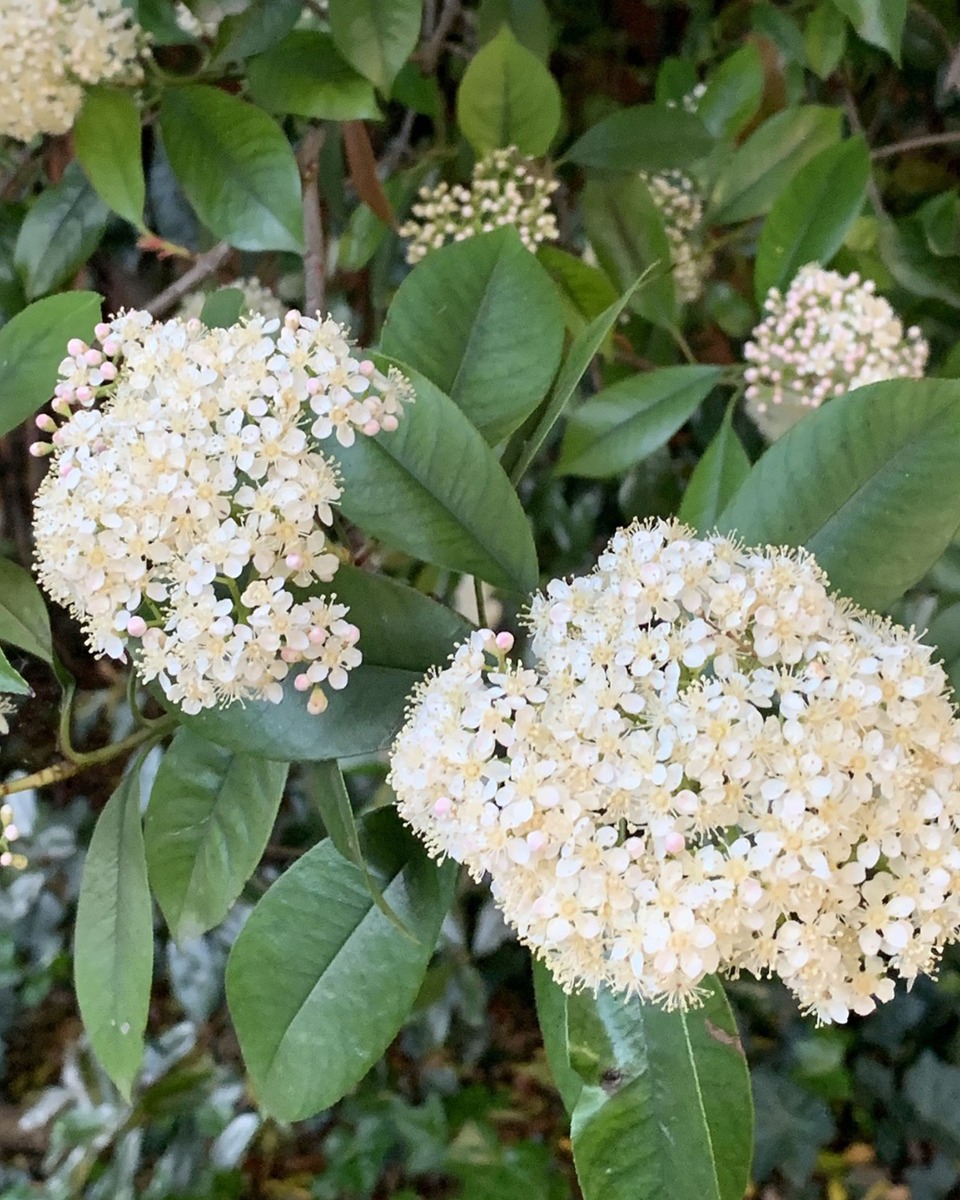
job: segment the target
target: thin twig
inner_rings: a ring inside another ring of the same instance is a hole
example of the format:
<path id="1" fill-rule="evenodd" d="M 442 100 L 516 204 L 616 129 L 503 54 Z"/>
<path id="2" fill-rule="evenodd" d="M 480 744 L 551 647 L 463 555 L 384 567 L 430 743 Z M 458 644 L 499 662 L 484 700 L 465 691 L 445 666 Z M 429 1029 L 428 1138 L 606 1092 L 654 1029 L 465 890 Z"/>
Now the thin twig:
<path id="1" fill-rule="evenodd" d="M 160 316 L 167 312 L 182 300 L 186 294 L 198 286 L 218 269 L 231 253 L 231 246 L 225 242 L 221 242 L 210 250 L 199 256 L 193 266 L 169 286 L 147 303 L 146 308 L 154 316 Z"/>
<path id="2" fill-rule="evenodd" d="M 388 178 L 398 166 L 409 148 L 410 139 L 417 114 L 414 109 L 407 109 L 397 134 L 392 140 L 380 161 L 379 167 L 383 178 Z"/>
<path id="3" fill-rule="evenodd" d="M 867 141 L 866 134 L 858 112 L 855 100 L 851 91 L 846 89 L 844 95 L 844 102 L 849 122 L 854 133 L 863 137 Z M 883 204 L 881 194 L 872 173 L 868 176 L 867 185 L 867 195 L 877 216 L 882 219 L 887 215 Z"/>
<path id="4" fill-rule="evenodd" d="M 937 134 L 930 134 L 919 136 L 873 150 L 870 155 L 874 160 L 881 159 L 908 152 L 912 150 L 943 145 L 947 145 L 960 142 L 960 129 Z"/>
<path id="5" fill-rule="evenodd" d="M 447 39 L 461 13 L 461 0 L 444 0 L 444 4 L 433 30 L 425 44 L 413 55 L 413 59 L 420 67 L 424 74 L 432 74 L 435 70 Z"/>
<path id="6" fill-rule="evenodd" d="M 306 132 L 299 148 L 297 156 L 301 177 L 305 252 L 303 258 L 305 281 L 305 309 L 308 315 L 323 313 L 325 306 L 325 261 L 324 240 L 318 178 L 319 172 L 319 157 L 325 138 L 325 130 L 320 126 L 311 126 Z"/>

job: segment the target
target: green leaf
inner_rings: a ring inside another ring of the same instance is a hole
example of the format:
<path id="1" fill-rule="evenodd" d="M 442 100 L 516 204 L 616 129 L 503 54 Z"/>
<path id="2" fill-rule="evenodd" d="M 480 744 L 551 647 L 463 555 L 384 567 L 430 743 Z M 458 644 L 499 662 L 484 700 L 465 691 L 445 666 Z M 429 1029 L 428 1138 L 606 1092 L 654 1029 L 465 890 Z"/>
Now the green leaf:
<path id="1" fill-rule="evenodd" d="M 568 1042 L 571 1064 L 584 1081 L 572 1118 L 571 1133 L 576 1170 L 586 1200 L 741 1200 L 749 1182 L 753 1118 L 748 1070 L 733 1016 L 718 980 L 707 979 L 705 1005 L 695 1010 L 668 1012 L 658 1006 L 616 996 L 603 988 L 596 997 L 586 992 L 566 997 Z"/>
<path id="2" fill-rule="evenodd" d="M 897 221 L 887 219 L 880 221 L 878 245 L 882 261 L 898 284 L 919 296 L 939 300 L 955 308 L 960 308 L 960 285 L 955 260 L 944 258 L 931 251 L 922 221 L 914 216 Z"/>
<path id="3" fill-rule="evenodd" d="M 509 590 L 525 592 L 535 589 L 539 573 L 532 531 L 518 499 L 496 457 L 454 402 L 422 375 L 403 367 L 416 388 L 416 402 L 407 409 L 397 431 L 358 438 L 351 448 L 330 447 L 340 466 L 345 488 L 341 505 L 346 516 L 370 535 L 424 561 L 472 575 Z"/>
<path id="4" fill-rule="evenodd" d="M 182 727 L 162 758 L 151 792 L 145 828 L 146 854 L 151 885 L 173 936 L 179 943 L 198 936 L 222 922 L 259 862 L 275 821 L 287 777 L 287 764 L 228 750 Z"/>
<path id="5" fill-rule="evenodd" d="M 454 644 L 469 634 L 470 626 L 462 617 L 413 589 L 383 577 L 342 564 L 328 590 L 350 607 L 350 619 L 359 626 L 363 664 L 351 672 L 349 684 L 343 691 L 330 693 L 328 709 L 318 717 L 307 712 L 307 695 L 287 686 L 279 706 L 266 701 L 248 701 L 182 718 L 184 725 L 200 735 L 243 753 L 287 761 L 316 761 L 370 754 L 386 748 L 402 724 L 407 698 L 416 683 L 431 666 L 444 664 Z"/>
<path id="6" fill-rule="evenodd" d="M 261 54 L 273 47 L 291 31 L 296 24 L 303 10 L 303 0 L 252 0 L 242 13 L 226 15 L 218 27 L 211 65 L 219 65 Z"/>
<path id="7" fill-rule="evenodd" d="M 0 327 L 23 308 L 25 301 L 22 284 L 16 269 L 14 259 L 16 241 L 26 210 L 24 204 L 0 202 Z"/>
<path id="8" fill-rule="evenodd" d="M 537 156 L 547 152 L 558 130 L 561 117 L 561 96 L 555 80 L 538 57 L 518 42 L 508 26 L 504 25 L 498 34 L 479 51 L 467 67 L 457 93 L 457 117 L 461 131 L 478 156 L 499 147 L 517 146 L 523 154 Z"/>
<path id="9" fill-rule="evenodd" d="M 568 424 L 556 469 L 557 473 L 599 478 L 620 474 L 666 443 L 693 414 L 715 385 L 722 372 L 720 367 L 702 365 L 669 367 L 631 376 L 604 389 L 574 412 Z"/>
<path id="10" fill-rule="evenodd" d="M 149 34 L 152 45 L 160 46 L 193 44 L 196 40 L 192 35 L 184 31 L 178 23 L 174 11 L 174 6 L 167 0 L 126 0 L 127 5 L 132 11 L 137 22 L 143 30 Z"/>
<path id="11" fill-rule="evenodd" d="M 560 362 L 564 332 L 563 314 L 551 280 L 535 257 L 523 246 L 514 228 L 506 228 L 450 245 L 426 257 L 403 281 L 388 312 L 381 339 L 382 351 L 421 372 L 456 403 L 492 446 L 498 443 L 521 424 L 547 393 Z"/>
<path id="12" fill-rule="evenodd" d="M 723 423 L 694 470 L 684 493 L 678 515 L 679 519 L 691 525 L 701 533 L 709 532 L 716 526 L 721 514 L 742 484 L 750 470 L 750 461 L 733 427 L 732 415 L 736 402 L 734 398 L 728 406 Z"/>
<path id="13" fill-rule="evenodd" d="M 713 148 L 715 142 L 699 116 L 687 112 L 681 107 L 672 108 L 657 104 L 630 107 L 608 115 L 582 135 L 566 153 L 565 158 L 582 166 L 605 172 L 632 173 L 640 170 L 654 172 L 687 166 L 705 157 Z"/>
<path id="14" fill-rule="evenodd" d="M 0 649 L 0 694 L 32 695 L 32 689 L 19 673 L 12 667 L 2 649 Z"/>
<path id="15" fill-rule="evenodd" d="M 553 43 L 553 31 L 549 13 L 543 0 L 481 0 L 477 13 L 477 35 L 481 44 L 491 41 L 503 24 L 507 24 L 519 42 L 545 63 L 549 57 Z"/>
<path id="16" fill-rule="evenodd" d="M 0 559 L 0 642 L 11 644 L 35 656 L 48 663 L 52 663 L 53 653 L 49 617 L 43 597 L 29 573 L 17 564 L 5 559 Z"/>
<path id="17" fill-rule="evenodd" d="M 909 0 L 833 0 L 835 7 L 850 21 L 858 35 L 867 42 L 887 52 L 898 66 L 901 58 L 901 45 Z"/>
<path id="18" fill-rule="evenodd" d="M 97 248 L 105 230 L 108 210 L 91 186 L 79 165 L 71 162 L 67 168 L 60 183 L 44 191 L 29 210 L 21 226 L 15 249 L 15 264 L 23 280 L 27 299 L 33 299 L 51 292 L 73 276 Z"/>
<path id="19" fill-rule="evenodd" d="M 747 544 L 807 546 L 827 573 L 832 587 L 868 609 L 884 610 L 923 575 L 949 545 L 960 524 L 960 493 L 956 486 L 956 464 L 960 457 L 960 382 L 898 379 L 870 385 L 833 400 L 803 419 L 768 449 L 754 466 L 718 522 L 722 531 L 736 531 Z"/>
<path id="20" fill-rule="evenodd" d="M 827 265 L 843 243 L 846 234 L 863 207 L 870 175 L 869 151 L 862 137 L 854 137 L 820 152 L 792 178 L 775 200 L 762 229 L 758 243 L 755 272 L 755 293 L 761 306 L 770 287 L 784 289 L 803 265 L 813 262 Z"/>
<path id="21" fill-rule="evenodd" d="M 82 1019 L 95 1054 L 124 1097 L 129 1100 L 134 1079 L 142 1059 L 152 977 L 153 947 L 152 914 L 140 814 L 140 770 L 143 758 L 138 758 L 99 816 L 84 865 L 77 911 L 74 957 L 75 989 Z"/>
<path id="22" fill-rule="evenodd" d="M 923 204 L 916 214 L 918 220 L 923 229 L 927 245 L 931 252 L 939 257 L 952 257 L 960 255 L 960 197 L 955 189 L 934 196 Z"/>
<path id="23" fill-rule="evenodd" d="M 296 30 L 271 49 L 249 60 L 247 69 L 252 96 L 264 107 L 273 112 L 327 120 L 378 119 L 381 115 L 372 84 L 354 69 L 341 56 L 329 35 L 309 30 Z"/>
<path id="24" fill-rule="evenodd" d="M 359 1082 L 392 1041 L 417 997 L 453 892 L 457 867 L 449 862 L 439 870 L 390 810 L 376 815 L 388 824 L 389 859 L 375 868 L 385 899 L 417 940 L 406 939 L 375 905 L 359 868 L 341 856 L 328 839 L 309 851 L 272 886 L 248 919 L 231 952 L 226 975 L 228 1004 L 259 1104 L 274 1117 L 287 1121 L 302 1119 L 332 1105 Z"/>
<path id="25" fill-rule="evenodd" d="M 658 326 L 670 329 L 676 327 L 679 311 L 671 269 L 672 255 L 662 217 L 643 181 L 637 177 L 605 180 L 589 179 L 582 194 L 583 218 L 591 245 L 604 269 L 623 288 L 642 274 L 655 266 L 656 271 L 634 295 L 632 306 L 638 313 Z"/>
<path id="26" fill-rule="evenodd" d="M 265 112 L 219 89 L 199 84 L 166 89 L 160 107 L 160 127 L 173 171 L 201 221 L 219 237 L 239 249 L 303 251 L 300 178 L 294 155 L 280 127 Z"/>
<path id="27" fill-rule="evenodd" d="M 534 958 L 532 964 L 537 1016 L 543 1040 L 545 1053 L 554 1081 L 568 1114 L 572 1114 L 583 1090 L 583 1080 L 570 1064 L 567 1022 L 567 996 L 554 979 L 548 968 L 540 958 Z"/>
<path id="28" fill-rule="evenodd" d="M 735 137 L 756 114 L 762 101 L 764 86 L 764 70 L 759 51 L 753 43 L 748 43 L 725 60 L 711 77 L 706 89 L 697 106 L 697 116 L 713 137 Z"/>
<path id="29" fill-rule="evenodd" d="M 90 183 L 100 197 L 112 210 L 139 229 L 144 230 L 145 179 L 142 162 L 140 113 L 135 100 L 129 93 L 105 88 L 93 88 L 86 91 L 82 110 L 75 124 L 73 136 L 77 157 Z"/>
<path id="30" fill-rule="evenodd" d="M 807 60 L 811 68 L 824 81 L 831 76 L 843 57 L 847 36 L 847 22 L 830 0 L 822 0 L 808 17 L 804 32 L 804 40 Z"/>
<path id="31" fill-rule="evenodd" d="M 339 51 L 350 64 L 385 94 L 389 95 L 395 77 L 414 49 L 419 37 L 422 18 L 422 0 L 329 0 L 329 18 L 331 31 Z"/>
<path id="32" fill-rule="evenodd" d="M 711 224 L 730 224 L 768 213 L 776 197 L 794 174 L 819 152 L 840 139 L 842 114 L 839 109 L 810 105 L 784 109 L 767 120 L 737 149 L 727 158 L 720 170 L 712 198 L 708 218 Z"/>
<path id="33" fill-rule="evenodd" d="M 565 314 L 567 327 L 574 335 L 582 331 L 585 326 L 617 300 L 616 290 L 605 272 L 576 256 L 549 244 L 542 244 L 537 250 L 537 258 L 553 279 Z"/>
<path id="34" fill-rule="evenodd" d="M 244 307 L 244 294 L 241 288 L 225 287 L 212 292 L 204 302 L 200 315 L 201 322 L 209 329 L 228 328 L 238 322 Z"/>
<path id="35" fill-rule="evenodd" d="M 38 300 L 16 315 L 0 329 L 0 436 L 4 435 L 34 413 L 51 398 L 58 378 L 58 368 L 65 355 L 68 341 L 74 336 L 89 341 L 100 318 L 101 297 L 93 292 L 77 291 Z"/>

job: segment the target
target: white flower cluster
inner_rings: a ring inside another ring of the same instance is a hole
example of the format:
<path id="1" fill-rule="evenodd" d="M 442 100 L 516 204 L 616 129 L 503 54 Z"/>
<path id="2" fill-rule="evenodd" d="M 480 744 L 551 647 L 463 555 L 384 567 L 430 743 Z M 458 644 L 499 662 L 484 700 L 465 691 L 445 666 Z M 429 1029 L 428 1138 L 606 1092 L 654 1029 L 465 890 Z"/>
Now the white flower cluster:
<path id="1" fill-rule="evenodd" d="M 477 878 L 487 871 L 504 914 L 565 987 L 608 985 L 670 1005 L 696 1003 L 698 983 L 710 972 L 777 974 L 821 1021 L 843 1021 L 892 997 L 895 980 L 935 970 L 941 947 L 960 932 L 960 732 L 940 668 L 915 636 L 828 594 L 826 578 L 808 554 L 772 548 L 750 549 L 717 534 L 702 540 L 680 523 L 659 521 L 618 531 L 589 576 L 551 583 L 531 604 L 533 667 L 509 661 L 510 635 L 480 631 L 458 649 L 449 667 L 422 682 L 392 754 L 391 775 L 401 813 L 436 853 L 463 861 Z"/>
<path id="2" fill-rule="evenodd" d="M 551 197 L 560 184 L 539 173 L 533 160 L 523 157 L 515 147 L 493 151 L 474 164 L 470 186 L 441 183 L 434 188 L 420 188 L 419 201 L 412 206 L 413 218 L 398 229 L 399 236 L 410 240 L 405 254 L 412 265 L 450 241 L 461 241 L 502 226 L 514 226 L 527 249 L 534 251 L 541 242 L 556 240 L 559 236 L 555 217 L 550 210 Z"/>
<path id="3" fill-rule="evenodd" d="M 27 866 L 27 860 L 25 856 L 14 852 L 11 848 L 11 844 L 19 838 L 20 834 L 15 824 L 15 818 L 12 808 L 7 804 L 0 806 L 0 867 L 10 867 L 14 869 L 21 870 Z M 4 699 L 0 698 L 0 713 L 8 714 L 12 709 Z"/>
<path id="4" fill-rule="evenodd" d="M 712 257 L 705 252 L 700 235 L 704 211 L 703 201 L 690 177 L 680 171 L 674 170 L 658 174 L 641 173 L 641 178 L 649 190 L 654 203 L 662 218 L 673 261 L 673 278 L 678 300 L 682 303 L 692 303 L 702 295 L 705 282 L 712 268 Z"/>
<path id="5" fill-rule="evenodd" d="M 323 533 L 341 493 L 334 465 L 318 445 L 333 435 L 346 447 L 361 433 L 395 430 L 404 404 L 412 399 L 410 385 L 396 370 L 382 375 L 371 360 L 356 358 L 346 329 L 331 319 L 311 319 L 291 310 L 282 323 L 257 316 L 227 329 L 207 329 L 197 320 L 155 323 L 147 312 L 130 311 L 96 327 L 99 347 L 71 340 L 53 405 L 64 424 L 42 415 L 36 423 L 54 438 L 34 449 L 53 452 L 53 463 L 34 505 L 38 572 L 49 593 L 79 616 L 94 650 L 122 660 L 128 647 L 144 681 L 158 680 L 166 696 L 189 713 L 244 697 L 281 701 L 283 679 L 296 669 L 295 688 L 309 692 L 309 711 L 320 713 L 328 702 L 321 685 L 341 690 L 360 659 L 357 630 L 335 598 L 303 593 L 333 579 L 340 560 Z"/>
<path id="6" fill-rule="evenodd" d="M 9 732 L 9 718 L 16 710 L 15 704 L 6 695 L 0 695 L 0 735 L 7 735 Z"/>
<path id="7" fill-rule="evenodd" d="M 238 289 L 243 293 L 243 301 L 242 316 L 261 316 L 268 319 L 282 318 L 287 310 L 283 303 L 270 288 L 265 285 L 255 276 L 238 279 L 225 286 Z M 210 293 L 199 288 L 186 294 L 176 313 L 182 319 L 199 318 Z"/>
<path id="8" fill-rule="evenodd" d="M 61 134 L 69 131 L 83 103 L 83 84 L 140 82 L 141 72 L 138 59 L 146 39 L 122 0 L 4 0 L 0 17 L 0 135 L 27 142 L 39 134 Z"/>
<path id="9" fill-rule="evenodd" d="M 771 287 L 764 305 L 765 316 L 744 347 L 747 409 L 763 434 L 772 442 L 824 401 L 870 383 L 897 378 L 921 378 L 930 349 L 917 326 L 906 330 L 886 299 L 876 295 L 873 280 L 862 281 L 857 273 L 845 276 L 812 263 L 801 268 L 785 293 Z"/>

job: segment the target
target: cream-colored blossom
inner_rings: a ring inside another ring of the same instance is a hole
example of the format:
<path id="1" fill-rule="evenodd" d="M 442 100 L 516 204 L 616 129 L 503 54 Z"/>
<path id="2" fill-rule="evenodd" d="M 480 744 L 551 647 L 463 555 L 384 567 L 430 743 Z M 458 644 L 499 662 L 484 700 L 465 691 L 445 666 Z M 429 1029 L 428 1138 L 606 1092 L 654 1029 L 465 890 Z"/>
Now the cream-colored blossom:
<path id="1" fill-rule="evenodd" d="M 26 856 L 14 852 L 11 847 L 12 843 L 16 842 L 20 835 L 15 823 L 15 817 L 12 809 L 9 805 L 5 804 L 0 807 L 0 867 L 11 867 L 15 869 L 23 869 L 27 864 Z M 0 696 L 0 722 L 13 711 L 13 707 L 7 699 Z"/>
<path id="2" fill-rule="evenodd" d="M 785 293 L 771 287 L 764 305 L 764 317 L 744 347 L 747 410 L 767 438 L 773 441 L 809 412 L 827 400 L 868 384 L 889 379 L 922 377 L 930 348 L 917 327 L 906 329 L 887 301 L 875 294 L 874 283 L 855 274 L 845 276 L 812 263 L 801 268 Z"/>
<path id="3" fill-rule="evenodd" d="M 245 697 L 280 702 L 289 672 L 298 691 L 310 691 L 309 710 L 320 713 L 327 704 L 324 688 L 342 689 L 359 660 L 358 631 L 334 596 L 316 595 L 317 585 L 332 582 L 340 560 L 323 531 L 342 492 L 334 465 L 319 445 L 333 435 L 345 447 L 361 435 L 396 429 L 404 404 L 412 399 L 409 383 L 392 367 L 386 375 L 355 353 L 346 328 L 334 321 L 308 318 L 293 310 L 281 322 L 257 316 L 226 329 L 206 329 L 198 320 L 155 322 L 147 312 L 130 311 L 97 326 L 98 346 L 73 339 L 61 365 L 54 410 L 66 419 L 58 428 L 49 416 L 37 420 L 52 436 L 53 463 L 35 501 L 37 571 L 48 592 L 78 615 L 95 652 L 123 660 L 129 650 L 143 680 L 157 680 L 168 698 L 189 713 Z"/>
<path id="4" fill-rule="evenodd" d="M 541 242 L 556 240 L 558 236 L 556 220 L 550 209 L 551 197 L 559 185 L 539 172 L 534 160 L 523 157 L 515 147 L 491 151 L 474 165 L 470 186 L 441 184 L 433 188 L 421 188 L 418 201 L 412 207 L 413 218 L 399 228 L 399 236 L 410 240 L 406 252 L 407 261 L 413 265 L 431 252 L 450 242 L 461 241 L 502 226 L 514 226 L 526 248 L 534 251 Z"/>
<path id="5" fill-rule="evenodd" d="M 260 316 L 268 319 L 282 318 L 287 310 L 285 305 L 270 288 L 265 285 L 255 276 L 238 279 L 225 286 L 238 289 L 243 293 L 242 316 Z M 182 319 L 199 318 L 210 293 L 199 288 L 186 294 L 176 313 Z"/>
<path id="6" fill-rule="evenodd" d="M 566 988 L 608 986 L 670 1005 L 694 1004 L 701 981 L 710 972 L 776 974 L 822 1021 L 843 1021 L 892 997 L 895 980 L 935 970 L 941 948 L 960 932 L 960 734 L 942 670 L 916 636 L 829 594 L 827 579 L 808 553 L 745 547 L 717 534 L 703 539 L 680 523 L 657 521 L 618 531 L 587 577 L 553 581 L 530 606 L 531 665 L 507 659 L 511 636 L 480 631 L 458 649 L 450 665 L 421 684 L 392 752 L 390 779 L 402 814 L 434 852 L 464 862 L 477 878 L 486 872 L 505 915 Z"/>
<path id="7" fill-rule="evenodd" d="M 682 303 L 692 303 L 702 295 L 705 283 L 712 269 L 712 256 L 706 253 L 702 241 L 703 201 L 692 179 L 681 171 L 674 170 L 658 174 L 641 173 L 641 178 L 645 183 L 662 218 L 673 261 L 673 278 L 678 300 Z"/>
<path id="8" fill-rule="evenodd" d="M 0 18 L 0 135 L 27 142 L 39 134 L 63 134 L 70 129 L 83 103 L 83 86 L 105 83 L 136 84 L 141 78 L 139 59 L 146 38 L 121 0 L 5 0 Z"/>

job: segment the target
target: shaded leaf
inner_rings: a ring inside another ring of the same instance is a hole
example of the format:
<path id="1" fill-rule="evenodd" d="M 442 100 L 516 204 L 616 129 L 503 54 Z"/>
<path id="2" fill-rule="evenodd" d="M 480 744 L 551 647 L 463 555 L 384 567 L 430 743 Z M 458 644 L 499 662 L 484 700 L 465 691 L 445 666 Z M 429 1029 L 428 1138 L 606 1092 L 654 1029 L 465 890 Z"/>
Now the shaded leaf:
<path id="1" fill-rule="evenodd" d="M 553 31 L 549 13 L 544 0 L 481 0 L 477 13 L 477 34 L 481 44 L 491 41 L 503 24 L 507 24 L 519 42 L 543 61 L 547 62 L 553 43 Z"/>
<path id="2" fill-rule="evenodd" d="M 15 264 L 22 278 L 27 299 L 33 299 L 53 291 L 71 277 L 92 254 L 103 236 L 108 216 L 108 210 L 77 163 L 70 163 L 60 183 L 45 190 L 31 207 L 20 228 L 15 250 Z"/>
<path id="3" fill-rule="evenodd" d="M 576 256 L 549 244 L 542 244 L 537 250 L 537 257 L 554 281 L 566 316 L 567 328 L 574 334 L 579 333 L 591 321 L 617 300 L 617 292 L 606 273 Z"/>
<path id="4" fill-rule="evenodd" d="M 711 531 L 749 473 L 750 461 L 733 427 L 732 416 L 735 399 L 729 405 L 721 426 L 697 465 L 685 489 L 678 517 L 702 533 Z"/>
<path id="5" fill-rule="evenodd" d="M 543 1040 L 545 1053 L 554 1081 L 568 1114 L 572 1114 L 583 1090 L 584 1081 L 570 1064 L 567 1023 L 567 997 L 541 959 L 534 958 L 532 964 L 537 1016 Z"/>
<path id="6" fill-rule="evenodd" d="M 242 289 L 231 287 L 223 287 L 209 294 L 203 305 L 200 315 L 201 322 L 209 329 L 228 328 L 238 322 L 243 311 L 245 301 Z"/>
<path id="7" fill-rule="evenodd" d="M 697 105 L 696 115 L 713 137 L 735 137 L 759 111 L 764 89 L 764 73 L 762 60 L 755 44 L 749 43 L 729 56 L 711 76 L 704 93 Z"/>
<path id="8" fill-rule="evenodd" d="M 86 91 L 83 106 L 75 124 L 73 134 L 77 157 L 89 181 L 100 197 L 112 210 L 139 229 L 144 229 L 145 178 L 142 161 L 140 113 L 135 100 L 129 93 L 105 88 L 93 88 Z"/>
<path id="9" fill-rule="evenodd" d="M 0 693 L 6 694 L 27 695 L 32 694 L 32 690 L 20 674 L 12 667 L 2 649 L 0 649 Z"/>
<path id="10" fill-rule="evenodd" d="M 302 0 L 251 0 L 242 13 L 225 15 L 218 28 L 213 53 L 213 62 L 219 64 L 246 58 L 263 53 L 273 47 L 293 29 L 303 10 Z"/>
<path id="11" fill-rule="evenodd" d="M 379 118 L 380 112 L 372 84 L 350 66 L 339 53 L 330 36 L 314 30 L 295 30 L 269 50 L 250 59 L 247 68 L 252 95 L 261 105 L 273 112 L 288 113 L 310 118 L 342 121 L 360 118 Z"/>
<path id="12" fill-rule="evenodd" d="M 714 140 L 699 116 L 687 112 L 681 107 L 671 108 L 657 103 L 623 109 L 604 118 L 581 136 L 566 152 L 565 158 L 582 166 L 606 172 L 631 173 L 638 171 L 657 171 L 685 167 L 705 157 L 713 149 Z"/>
<path id="13" fill-rule="evenodd" d="M 389 95 L 395 77 L 414 49 L 419 37 L 422 18 L 422 0 L 329 0 L 329 18 L 332 35 L 341 54 L 351 65 L 385 94 Z"/>
<path id="14" fill-rule="evenodd" d="M 808 63 L 821 79 L 827 79 L 837 67 L 844 53 L 847 37 L 847 23 L 831 0 L 821 0 L 808 17 L 804 32 L 804 42 Z"/>
<path id="15" fill-rule="evenodd" d="M 5 559 L 0 559 L 0 642 L 11 644 L 35 656 L 48 663 L 52 663 L 53 653 L 49 617 L 44 599 L 29 573 L 17 564 Z"/>
<path id="16" fill-rule="evenodd" d="M 859 36 L 869 43 L 886 51 L 896 64 L 900 64 L 902 38 L 909 0 L 833 0 L 834 5 L 848 18 Z"/>

